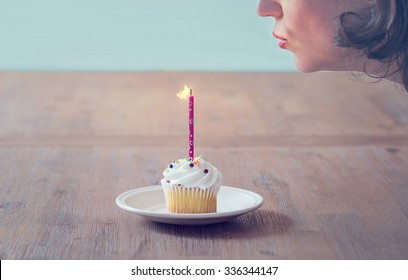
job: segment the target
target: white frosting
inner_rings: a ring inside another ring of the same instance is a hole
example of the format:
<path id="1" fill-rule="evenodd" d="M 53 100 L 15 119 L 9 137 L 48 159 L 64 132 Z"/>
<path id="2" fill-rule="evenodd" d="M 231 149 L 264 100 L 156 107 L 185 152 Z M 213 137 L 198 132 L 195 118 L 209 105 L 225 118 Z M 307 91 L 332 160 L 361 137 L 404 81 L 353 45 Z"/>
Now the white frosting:
<path id="1" fill-rule="evenodd" d="M 214 166 L 200 156 L 191 161 L 188 159 L 180 159 L 170 163 L 163 173 L 164 178 L 162 179 L 162 183 L 165 183 L 173 185 L 181 185 L 188 188 L 191 187 L 198 187 L 203 189 L 214 186 L 219 187 L 221 183 L 222 176 L 220 171 Z"/>

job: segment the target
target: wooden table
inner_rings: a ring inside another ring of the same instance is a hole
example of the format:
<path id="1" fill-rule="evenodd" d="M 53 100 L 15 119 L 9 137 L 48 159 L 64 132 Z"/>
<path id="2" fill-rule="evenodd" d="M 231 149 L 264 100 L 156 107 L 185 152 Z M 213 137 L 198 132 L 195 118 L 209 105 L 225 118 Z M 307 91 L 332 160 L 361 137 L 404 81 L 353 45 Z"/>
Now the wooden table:
<path id="1" fill-rule="evenodd" d="M 373 85 L 366 81 L 357 81 L 348 74 L 322 73 L 315 74 L 281 73 L 24 73 L 2 72 L 0 80 L 0 259 L 408 259 L 408 96 L 386 82 Z M 156 223 L 120 209 L 115 204 L 116 197 L 127 190 L 159 184 L 163 170 L 169 162 L 186 155 L 186 105 L 174 96 L 186 83 L 192 87 L 196 97 L 196 154 L 202 154 L 223 172 L 224 185 L 248 189 L 264 196 L 264 205 L 259 209 L 228 222 L 205 226 L 181 226 Z"/>

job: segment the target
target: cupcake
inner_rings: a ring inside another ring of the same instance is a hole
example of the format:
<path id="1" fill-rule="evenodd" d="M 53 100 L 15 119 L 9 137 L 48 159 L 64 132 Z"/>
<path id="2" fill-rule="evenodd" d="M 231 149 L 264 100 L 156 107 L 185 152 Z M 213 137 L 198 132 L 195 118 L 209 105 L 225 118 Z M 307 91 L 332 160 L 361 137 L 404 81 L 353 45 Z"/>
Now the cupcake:
<path id="1" fill-rule="evenodd" d="M 213 165 L 200 156 L 193 160 L 187 159 L 180 159 L 170 163 L 163 173 L 164 178 L 161 181 L 164 191 L 167 211 L 174 213 L 207 213 L 216 212 L 217 208 L 217 195 L 221 184 L 222 176 L 220 171 Z"/>

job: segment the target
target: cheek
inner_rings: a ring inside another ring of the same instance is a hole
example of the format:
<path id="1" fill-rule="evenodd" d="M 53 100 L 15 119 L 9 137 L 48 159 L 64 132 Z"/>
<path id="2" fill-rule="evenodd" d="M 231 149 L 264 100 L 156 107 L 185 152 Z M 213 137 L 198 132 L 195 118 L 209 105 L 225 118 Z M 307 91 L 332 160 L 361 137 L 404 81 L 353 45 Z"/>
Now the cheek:
<path id="1" fill-rule="evenodd" d="M 336 36 L 336 26 L 335 19 L 341 13 L 338 0 L 296 0 L 297 5 L 296 8 L 286 10 L 286 14 L 282 19 L 281 26 L 287 32 L 288 40 L 287 49 L 293 53 L 295 57 L 296 66 L 303 72 L 312 72 L 322 70 L 340 70 L 343 66 L 343 50 L 335 46 L 333 41 Z"/>
<path id="2" fill-rule="evenodd" d="M 333 42 L 335 35 L 335 26 L 333 22 L 330 22 L 331 24 L 324 25 L 320 24 L 311 24 L 300 26 L 298 26 L 298 32 L 294 38 L 293 49 L 290 49 L 293 53 L 295 57 L 295 62 L 300 71 L 305 72 L 312 72 L 322 70 L 340 70 L 342 64 L 343 54 L 342 49 L 335 46 Z"/>

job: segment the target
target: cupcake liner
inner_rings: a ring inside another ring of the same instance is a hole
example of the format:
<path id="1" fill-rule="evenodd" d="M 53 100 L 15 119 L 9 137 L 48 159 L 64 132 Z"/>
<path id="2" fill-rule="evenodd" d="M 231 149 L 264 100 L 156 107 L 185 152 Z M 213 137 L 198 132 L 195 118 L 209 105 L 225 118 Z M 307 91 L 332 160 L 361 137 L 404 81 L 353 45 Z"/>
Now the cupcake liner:
<path id="1" fill-rule="evenodd" d="M 207 213 L 216 212 L 217 208 L 217 196 L 220 186 L 220 184 L 215 185 L 204 189 L 199 187 L 185 187 L 182 185 L 172 185 L 162 180 L 162 184 L 164 191 L 166 203 L 166 208 L 168 212 L 175 213 Z"/>

